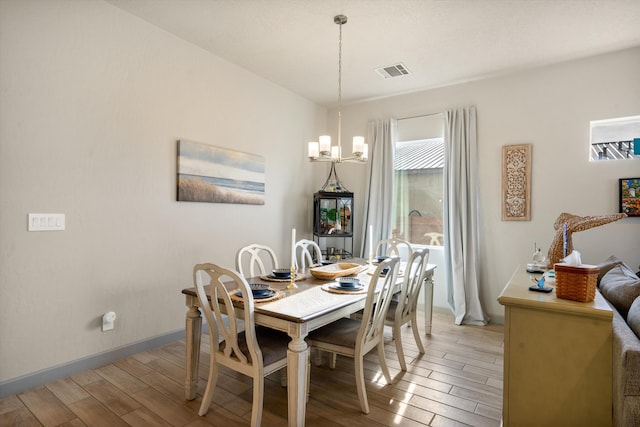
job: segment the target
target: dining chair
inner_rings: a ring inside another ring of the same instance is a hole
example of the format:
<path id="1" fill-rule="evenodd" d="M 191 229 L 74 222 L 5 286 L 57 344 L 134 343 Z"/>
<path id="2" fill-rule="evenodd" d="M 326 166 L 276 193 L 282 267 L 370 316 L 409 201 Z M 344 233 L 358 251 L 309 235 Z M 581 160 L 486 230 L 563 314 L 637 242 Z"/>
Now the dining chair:
<path id="1" fill-rule="evenodd" d="M 403 239 L 395 238 L 387 239 L 380 240 L 377 244 L 374 252 L 374 256 L 382 255 L 391 256 L 396 256 L 406 260 L 410 257 L 413 251 L 412 244 L 408 241 Z M 402 248 L 405 248 L 407 251 L 406 257 L 402 257 Z"/>
<path id="2" fill-rule="evenodd" d="M 303 271 L 307 266 L 311 266 L 317 263 L 322 263 L 322 251 L 318 244 L 312 240 L 302 239 L 295 243 L 294 251 L 296 251 L 295 262 L 295 266 L 298 271 Z"/>
<path id="3" fill-rule="evenodd" d="M 425 279 L 427 265 L 429 257 L 429 249 L 418 249 L 412 253 L 405 267 L 404 278 L 398 298 L 392 298 L 385 320 L 385 325 L 393 327 L 393 337 L 395 341 L 395 345 L 402 371 L 406 371 L 406 365 L 402 343 L 402 336 L 401 329 L 402 325 L 409 324 L 412 329 L 414 337 L 420 353 L 425 353 L 419 334 L 417 319 L 417 307 L 418 297 L 423 283 Z"/>
<path id="4" fill-rule="evenodd" d="M 364 356 L 376 347 L 381 367 L 387 383 L 392 382 L 386 362 L 384 350 L 384 322 L 397 278 L 400 262 L 399 257 L 393 257 L 381 262 L 373 273 L 368 287 L 362 319 L 342 318 L 309 333 L 307 340 L 310 345 L 317 349 L 350 357 L 354 359 L 357 392 L 362 412 L 368 414 L 369 408 L 364 379 Z M 382 275 L 384 268 L 388 268 L 387 273 Z"/>
<path id="5" fill-rule="evenodd" d="M 285 333 L 264 327 L 256 327 L 254 321 L 254 302 L 251 290 L 245 279 L 235 272 L 210 263 L 194 265 L 193 278 L 201 307 L 207 322 L 210 341 L 210 364 L 207 384 L 199 411 L 201 417 L 208 412 L 215 389 L 220 365 L 253 378 L 253 400 L 251 420 L 251 426 L 260 426 L 262 417 L 264 390 L 264 377 L 287 366 L 287 350 L 290 339 Z M 241 317 L 236 313 L 230 292 L 236 293 L 244 306 Z M 207 276 L 209 276 L 210 292 L 210 302 L 204 288 Z M 241 325 L 243 321 L 244 325 L 243 331 Z"/>
<path id="6" fill-rule="evenodd" d="M 246 278 L 259 276 L 269 274 L 274 269 L 278 267 L 277 258 L 274 250 L 267 246 L 258 244 L 252 244 L 242 248 L 237 252 L 236 259 L 236 269 L 242 277 Z"/>
<path id="7" fill-rule="evenodd" d="M 444 244 L 444 236 L 442 233 L 436 232 L 428 232 L 423 234 L 423 237 L 429 240 L 428 245 L 437 246 L 443 246 Z"/>

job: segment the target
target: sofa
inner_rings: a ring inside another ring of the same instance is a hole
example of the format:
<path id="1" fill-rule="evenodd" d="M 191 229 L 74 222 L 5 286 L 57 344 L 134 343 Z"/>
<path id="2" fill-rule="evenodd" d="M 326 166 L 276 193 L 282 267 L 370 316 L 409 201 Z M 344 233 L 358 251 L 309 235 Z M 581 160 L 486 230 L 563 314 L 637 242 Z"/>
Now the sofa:
<path id="1" fill-rule="evenodd" d="M 617 257 L 612 256 L 599 265 L 598 287 L 600 292 L 613 309 L 613 365 L 612 369 L 613 381 L 613 425 L 619 427 L 640 426 L 640 277 L 627 265 Z"/>

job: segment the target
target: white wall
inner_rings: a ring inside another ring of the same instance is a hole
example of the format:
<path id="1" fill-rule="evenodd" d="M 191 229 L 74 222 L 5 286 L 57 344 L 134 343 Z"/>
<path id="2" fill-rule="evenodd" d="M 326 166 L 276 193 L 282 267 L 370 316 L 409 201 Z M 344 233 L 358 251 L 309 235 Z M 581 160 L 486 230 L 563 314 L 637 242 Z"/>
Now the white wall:
<path id="1" fill-rule="evenodd" d="M 180 290 L 191 285 L 191 269 L 196 262 L 210 261 L 233 267 L 235 250 L 253 241 L 273 246 L 283 260 L 289 256 L 290 227 L 298 227 L 299 235 L 310 232 L 310 199 L 316 185 L 306 159 L 306 143 L 325 130 L 326 110 L 101 1 L 0 1 L 0 382 L 183 328 L 185 309 Z M 176 141 L 181 138 L 263 155 L 266 162 L 266 204 L 258 206 L 176 202 Z M 27 213 L 66 213 L 65 232 L 26 232 Z M 111 309 L 118 315 L 114 332 L 100 332 L 100 316 Z"/>
<path id="2" fill-rule="evenodd" d="M 640 159 L 611 162 L 588 163 L 589 121 L 640 114 L 640 48 L 629 50 L 532 70 L 507 76 L 351 105 L 342 109 L 343 139 L 348 141 L 352 135 L 365 133 L 368 119 L 399 118 L 441 112 L 454 107 L 472 105 L 477 106 L 482 233 L 481 297 L 486 311 L 499 323 L 503 318 L 503 309 L 496 301 L 498 296 L 518 264 L 526 264 L 531 258 L 535 242 L 546 252 L 554 236 L 553 224 L 559 213 L 566 212 L 581 215 L 596 215 L 617 213 L 618 178 L 640 176 Z M 506 144 L 533 143 L 532 186 L 532 216 L 529 222 L 505 222 L 501 220 L 501 147 Z M 583 262 L 597 263 L 614 253 L 636 269 L 640 263 L 640 218 L 628 218 L 617 222 L 574 234 L 574 245 L 583 255 Z M 345 183 L 354 193 L 356 212 L 362 212 L 364 185 L 364 167 L 343 165 L 337 170 Z M 444 282 L 436 282 L 436 302 L 445 301 Z M 356 217 L 356 231 L 362 228 L 361 214 Z M 328 111 L 329 125 L 333 124 L 331 118 L 336 111 Z M 359 235 L 355 243 L 359 248 Z"/>

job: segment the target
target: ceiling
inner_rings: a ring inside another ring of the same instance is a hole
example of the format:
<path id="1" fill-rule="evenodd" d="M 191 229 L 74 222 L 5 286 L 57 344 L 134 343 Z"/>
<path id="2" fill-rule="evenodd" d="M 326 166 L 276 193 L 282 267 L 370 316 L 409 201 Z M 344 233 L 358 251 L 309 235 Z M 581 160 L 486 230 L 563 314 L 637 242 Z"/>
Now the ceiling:
<path id="1" fill-rule="evenodd" d="M 338 83 L 338 26 L 332 21 L 335 14 L 346 14 L 349 22 L 343 26 L 342 99 L 347 103 L 444 86 L 632 47 L 640 45 L 640 0 L 158 0 L 106 0 L 111 4 L 287 89 L 321 105 L 332 106 L 337 103 Z M 392 79 L 383 79 L 374 69 L 402 62 L 412 74 Z"/>

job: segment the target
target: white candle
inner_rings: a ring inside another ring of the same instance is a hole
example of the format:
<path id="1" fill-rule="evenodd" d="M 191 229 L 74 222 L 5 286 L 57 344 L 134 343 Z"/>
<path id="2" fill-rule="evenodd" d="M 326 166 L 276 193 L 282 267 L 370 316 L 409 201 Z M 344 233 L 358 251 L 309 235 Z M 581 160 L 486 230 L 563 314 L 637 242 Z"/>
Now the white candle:
<path id="1" fill-rule="evenodd" d="M 373 240 L 373 234 L 372 225 L 369 225 L 369 260 L 372 261 L 373 257 L 373 244 L 372 246 Z"/>
<path id="2" fill-rule="evenodd" d="M 295 254 L 296 234 L 296 230 L 294 227 L 292 230 L 292 241 L 291 260 L 291 266 L 294 266 L 295 264 Z"/>

